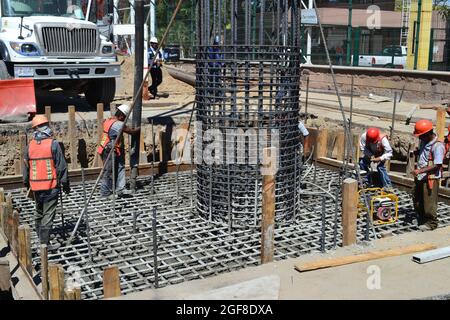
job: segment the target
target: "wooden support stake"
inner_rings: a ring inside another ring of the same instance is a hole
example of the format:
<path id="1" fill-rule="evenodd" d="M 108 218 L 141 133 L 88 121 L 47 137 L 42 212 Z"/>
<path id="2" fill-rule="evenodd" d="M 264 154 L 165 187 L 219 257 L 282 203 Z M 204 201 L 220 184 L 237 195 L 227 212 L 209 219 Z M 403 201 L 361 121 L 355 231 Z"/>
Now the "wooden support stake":
<path id="1" fill-rule="evenodd" d="M 342 215 L 343 237 L 343 246 L 350 245 L 356 243 L 356 235 L 357 217 L 358 211 L 357 207 L 358 203 L 358 183 L 355 179 L 348 178 L 343 181 L 342 200 Z"/>
<path id="2" fill-rule="evenodd" d="M 336 150 L 337 160 L 342 161 L 344 161 L 345 153 L 345 135 L 344 131 L 339 131 L 336 136 L 336 140 L 335 144 L 336 146 Z"/>
<path id="3" fill-rule="evenodd" d="M 446 110 L 443 108 L 439 108 L 436 112 L 436 133 L 440 141 L 444 141 L 445 137 L 446 125 L 445 127 Z"/>
<path id="4" fill-rule="evenodd" d="M 74 289 L 65 289 L 64 292 L 64 300 L 75 300 L 75 293 Z"/>
<path id="5" fill-rule="evenodd" d="M 81 287 L 76 287 L 74 288 L 75 296 L 75 300 L 81 300 Z"/>
<path id="6" fill-rule="evenodd" d="M 19 212 L 13 208 L 13 212 L 9 217 L 8 225 L 9 224 L 10 243 L 11 248 L 13 253 L 17 256 L 19 256 L 19 238 L 18 234 L 19 222 Z"/>
<path id="7" fill-rule="evenodd" d="M 165 132 L 161 130 L 159 133 L 159 157 L 160 162 L 165 162 L 166 160 L 166 149 Z"/>
<path id="8" fill-rule="evenodd" d="M 48 250 L 47 245 L 41 243 L 40 248 L 41 269 L 42 293 L 44 300 L 48 300 L 49 298 L 49 294 L 48 273 Z"/>
<path id="9" fill-rule="evenodd" d="M 50 300 L 64 300 L 64 271 L 63 267 L 59 264 L 49 264 L 48 268 L 49 280 Z"/>
<path id="10" fill-rule="evenodd" d="M 103 133 L 104 112 L 104 107 L 103 103 L 98 103 L 97 106 L 97 145 L 99 145 L 100 144 Z M 102 165 L 102 160 L 100 155 L 96 152 L 95 153 L 93 162 L 92 167 L 101 167 Z"/>
<path id="11" fill-rule="evenodd" d="M 139 163 L 142 164 L 146 163 L 148 162 L 147 158 L 147 154 L 145 150 L 145 139 L 143 130 L 141 130 L 140 137 L 140 159 Z"/>
<path id="12" fill-rule="evenodd" d="M 4 188 L 0 188 L 0 203 L 5 202 L 5 199 Z"/>
<path id="13" fill-rule="evenodd" d="M 19 259 L 20 264 L 24 267 L 31 277 L 33 276 L 32 269 L 32 264 L 31 241 L 31 233 L 29 225 L 22 225 L 18 227 L 19 250 Z"/>
<path id="14" fill-rule="evenodd" d="M 261 236 L 261 263 L 273 262 L 274 250 L 274 239 L 275 217 L 275 172 L 263 172 L 262 189 L 262 213 Z M 266 169 L 270 169 L 273 164 L 271 160 L 276 151 L 274 147 L 263 149 L 263 163 Z"/>
<path id="15" fill-rule="evenodd" d="M 9 261 L 5 258 L 0 258 L 0 293 L 3 292 L 10 292 L 11 288 L 11 281 L 10 268 Z"/>
<path id="16" fill-rule="evenodd" d="M 360 135 L 358 134 L 354 134 L 353 137 L 353 143 L 354 153 L 352 156 L 353 163 L 356 164 L 358 163 L 360 155 Z"/>
<path id="17" fill-rule="evenodd" d="M 51 116 L 52 112 L 51 110 L 51 106 L 45 106 L 45 115 L 49 122 L 50 124 L 51 120 Z"/>
<path id="18" fill-rule="evenodd" d="M 78 140 L 77 137 L 76 127 L 75 114 L 75 106 L 70 106 L 68 107 L 69 117 L 68 132 L 69 138 L 69 145 L 71 164 L 70 168 L 73 169 L 77 169 L 78 167 L 77 150 L 77 146 L 76 144 Z"/>
<path id="19" fill-rule="evenodd" d="M 429 250 L 437 247 L 434 245 L 429 243 L 427 244 L 423 244 L 413 245 L 406 247 L 396 248 L 385 250 L 375 251 L 362 254 L 335 258 L 331 259 L 324 259 L 307 263 L 296 264 L 295 269 L 301 272 L 315 270 L 325 268 L 338 266 L 361 262 L 389 257 L 396 256 Z"/>
<path id="20" fill-rule="evenodd" d="M 318 133 L 316 142 L 315 153 L 315 158 L 318 159 L 322 157 L 326 157 L 327 156 L 328 146 L 328 130 L 326 129 L 320 129 Z"/>
<path id="21" fill-rule="evenodd" d="M 103 282 L 104 298 L 108 298 L 117 297 L 121 295 L 120 280 L 119 274 L 119 270 L 117 266 L 110 266 L 106 268 L 105 268 L 103 272 Z"/>
<path id="22" fill-rule="evenodd" d="M 3 222 L 4 232 L 7 240 L 10 241 L 11 241 L 11 231 L 10 220 L 13 212 L 12 211 L 13 209 L 12 204 L 12 200 L 11 195 L 7 195 L 5 198 L 6 202 L 6 208 L 3 215 Z"/>
<path id="23" fill-rule="evenodd" d="M 15 159 L 14 162 L 14 174 L 17 175 L 21 175 L 22 173 L 21 166 L 22 168 L 22 161 L 19 159 Z"/>
<path id="24" fill-rule="evenodd" d="M 8 224 L 7 226 L 8 216 L 8 210 L 6 202 L 2 202 L 4 203 L 0 203 L 0 228 L 2 229 L 4 237 L 7 238 L 7 232 Z"/>
<path id="25" fill-rule="evenodd" d="M 415 143 L 410 143 L 409 145 L 408 152 L 408 156 L 406 168 L 406 177 L 409 178 L 413 178 L 413 176 L 411 173 L 415 168 L 415 154 L 414 156 Z"/>

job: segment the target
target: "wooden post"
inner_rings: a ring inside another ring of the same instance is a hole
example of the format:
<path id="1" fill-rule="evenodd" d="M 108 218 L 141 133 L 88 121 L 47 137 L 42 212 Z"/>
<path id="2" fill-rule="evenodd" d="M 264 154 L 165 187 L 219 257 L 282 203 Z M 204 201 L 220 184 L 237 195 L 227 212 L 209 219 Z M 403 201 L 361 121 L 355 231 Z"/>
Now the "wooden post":
<path id="1" fill-rule="evenodd" d="M 7 238 L 7 230 L 8 224 L 7 226 L 8 216 L 8 210 L 6 202 L 2 202 L 1 204 L 0 202 L 0 227 L 3 232 L 4 237 Z"/>
<path id="2" fill-rule="evenodd" d="M 100 144 L 103 133 L 104 112 L 104 106 L 102 103 L 98 103 L 97 106 L 97 145 L 99 145 Z M 94 157 L 94 158 L 92 166 L 95 167 L 101 167 L 102 165 L 101 157 L 96 151 Z"/>
<path id="3" fill-rule="evenodd" d="M 76 126 L 75 115 L 75 105 L 74 107 L 73 105 L 68 107 L 69 117 L 68 129 L 69 139 L 69 145 L 71 164 L 70 168 L 73 169 L 78 169 L 77 148 L 76 144 L 77 138 Z"/>
<path id="4" fill-rule="evenodd" d="M 345 153 L 345 132 L 343 131 L 339 131 L 336 136 L 336 140 L 335 144 L 336 146 L 336 150 L 337 160 L 342 161 L 344 161 Z"/>
<path id="5" fill-rule="evenodd" d="M 445 137 L 446 125 L 445 127 L 446 110 L 443 108 L 439 108 L 436 112 L 436 133 L 438 137 L 439 140 L 444 141 Z"/>
<path id="6" fill-rule="evenodd" d="M 75 296 L 75 300 L 81 300 L 81 287 L 76 287 L 74 288 Z"/>
<path id="7" fill-rule="evenodd" d="M 0 258 L 0 296 L 2 296 L 6 294 L 11 292 L 11 278 L 9 261 L 5 258 Z"/>
<path id="8" fill-rule="evenodd" d="M 354 154 L 352 155 L 353 161 L 354 164 L 358 164 L 359 159 L 360 155 L 360 135 L 358 134 L 354 134 L 353 137 L 353 142 Z"/>
<path id="9" fill-rule="evenodd" d="M 73 289 L 65 289 L 64 292 L 64 300 L 75 300 L 75 290 Z"/>
<path id="10" fill-rule="evenodd" d="M 413 178 L 413 176 L 411 173 L 415 168 L 415 154 L 414 156 L 415 143 L 410 143 L 409 145 L 408 152 L 408 156 L 406 168 L 406 177 L 409 178 Z"/>
<path id="11" fill-rule="evenodd" d="M 159 133 L 159 154 L 160 162 L 165 162 L 166 160 L 166 150 L 165 136 L 165 132 L 161 130 Z"/>
<path id="12" fill-rule="evenodd" d="M 48 274 L 48 250 L 47 245 L 41 243 L 40 248 L 41 269 L 42 293 L 44 300 L 48 300 L 49 299 L 49 295 Z"/>
<path id="13" fill-rule="evenodd" d="M 64 270 L 62 266 L 58 264 L 49 264 L 48 268 L 49 280 L 50 300 L 64 300 Z"/>
<path id="14" fill-rule="evenodd" d="M 5 202 L 4 188 L 0 188 L 0 203 Z"/>
<path id="15" fill-rule="evenodd" d="M 10 240 L 10 245 L 13 253 L 17 256 L 19 256 L 19 238 L 18 234 L 19 222 L 19 213 L 17 210 L 13 209 L 13 211 L 9 218 L 9 223 L 8 221 L 9 226 Z"/>
<path id="16" fill-rule="evenodd" d="M 104 298 L 108 298 L 117 297 L 121 295 L 120 280 L 119 274 L 119 270 L 117 266 L 110 266 L 106 268 L 105 268 L 103 272 L 103 282 Z"/>
<path id="17" fill-rule="evenodd" d="M 51 106 L 45 106 L 45 115 L 49 122 L 50 124 L 51 120 L 51 115 L 52 111 L 51 110 Z"/>
<path id="18" fill-rule="evenodd" d="M 271 173 L 268 172 L 263 175 L 262 186 L 262 213 L 261 236 L 261 263 L 273 262 L 274 250 L 274 239 L 275 217 L 275 172 Z M 273 165 L 271 161 L 272 156 L 276 151 L 274 147 L 263 149 L 263 163 L 267 169 Z"/>
<path id="19" fill-rule="evenodd" d="M 22 161 L 19 159 L 15 159 L 14 162 L 14 174 L 17 175 L 21 175 L 22 173 L 21 166 L 22 168 Z"/>
<path id="20" fill-rule="evenodd" d="M 19 250 L 19 259 L 18 259 L 20 263 L 25 269 L 29 274 L 31 276 L 33 276 L 32 269 L 32 263 L 31 244 L 31 240 L 30 227 L 27 225 L 22 225 L 18 227 Z"/>
<path id="21" fill-rule="evenodd" d="M 342 215 L 343 237 L 343 246 L 350 245 L 356 243 L 356 229 L 357 225 L 358 203 L 358 183 L 355 179 L 348 178 L 343 181 L 342 200 Z"/>
<path id="22" fill-rule="evenodd" d="M 147 158 L 147 154 L 145 150 L 144 130 L 141 129 L 140 138 L 140 161 L 139 161 L 141 164 L 146 163 L 148 162 Z"/>
<path id="23" fill-rule="evenodd" d="M 316 143 L 315 158 L 318 159 L 322 157 L 326 157 L 327 156 L 328 146 L 328 130 L 326 129 L 322 129 L 318 131 L 318 133 Z"/>
<path id="24" fill-rule="evenodd" d="M 7 240 L 11 242 L 11 232 L 10 221 L 12 214 L 12 200 L 11 195 L 7 195 L 5 198 L 5 202 L 6 206 L 3 213 L 3 226 L 5 235 Z"/>

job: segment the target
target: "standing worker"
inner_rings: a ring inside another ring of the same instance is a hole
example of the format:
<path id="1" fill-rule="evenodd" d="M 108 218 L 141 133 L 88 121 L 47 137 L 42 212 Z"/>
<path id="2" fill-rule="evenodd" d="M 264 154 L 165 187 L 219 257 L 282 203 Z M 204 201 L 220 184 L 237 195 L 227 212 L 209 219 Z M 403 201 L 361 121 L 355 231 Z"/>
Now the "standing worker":
<path id="1" fill-rule="evenodd" d="M 439 141 L 433 130 L 433 125 L 431 121 L 427 120 L 419 120 L 415 126 L 414 135 L 419 138 L 420 142 L 419 149 L 416 153 L 418 157 L 417 162 L 417 168 L 411 172 L 414 177 L 413 199 L 415 211 L 418 215 L 418 224 L 421 231 L 433 230 L 437 228 L 438 224 L 437 213 L 437 206 L 439 185 L 442 174 L 442 166 L 444 158 L 445 149 L 443 143 Z"/>
<path id="2" fill-rule="evenodd" d="M 392 158 L 393 152 L 388 139 L 386 135 L 382 135 L 378 128 L 371 127 L 364 133 L 360 136 L 360 149 L 363 155 L 359 162 L 360 169 L 369 172 L 371 163 L 376 163 L 379 179 L 383 188 L 387 190 L 392 190 L 392 184 L 386 169 L 385 164 L 386 161 Z M 369 174 L 366 179 L 366 183 L 368 182 L 373 183 Z"/>
<path id="3" fill-rule="evenodd" d="M 67 164 L 58 141 L 53 138 L 53 132 L 49 126 L 48 119 L 42 115 L 37 115 L 32 119 L 33 137 L 24 153 L 23 181 L 26 188 L 32 190 L 36 204 L 35 227 L 41 244 L 49 245 L 50 236 L 58 202 L 58 196 L 61 191 L 61 187 L 66 194 L 70 194 L 70 189 Z M 49 250 L 56 250 L 60 245 L 56 244 L 52 246 L 49 246 Z"/>
<path id="4" fill-rule="evenodd" d="M 161 48 L 158 53 L 158 39 L 155 37 L 151 37 L 150 44 L 150 49 L 148 55 L 148 63 L 150 68 L 150 72 L 152 80 L 152 84 L 149 88 L 149 92 L 152 94 L 154 99 L 156 99 L 158 91 L 158 86 L 162 83 L 163 79 L 161 66 L 164 60 L 163 55 L 163 51 Z M 157 57 L 155 59 L 155 54 Z M 153 62 L 154 59 L 156 60 Z"/>
<path id="5" fill-rule="evenodd" d="M 103 122 L 103 132 L 100 144 L 97 151 L 101 155 L 105 169 L 104 170 L 100 191 L 102 197 L 108 197 L 113 193 L 112 174 L 112 157 L 106 162 L 107 158 L 112 148 L 112 145 L 119 134 L 119 132 L 123 126 L 123 132 L 134 135 L 140 133 L 140 128 L 131 128 L 125 125 L 124 122 L 131 109 L 128 105 L 120 105 L 117 109 L 116 114 Z M 125 177 L 125 152 L 123 135 L 122 134 L 114 149 L 114 154 L 113 152 L 115 166 L 114 170 L 115 178 L 115 184 L 116 194 L 120 197 L 130 194 L 125 189 L 126 180 Z"/>

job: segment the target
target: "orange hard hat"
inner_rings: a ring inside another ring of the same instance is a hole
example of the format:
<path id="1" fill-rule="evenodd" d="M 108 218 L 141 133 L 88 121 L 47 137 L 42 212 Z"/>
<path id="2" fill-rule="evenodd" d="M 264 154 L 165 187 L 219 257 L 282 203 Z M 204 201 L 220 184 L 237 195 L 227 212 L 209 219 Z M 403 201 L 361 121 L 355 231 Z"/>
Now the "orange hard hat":
<path id="1" fill-rule="evenodd" d="M 38 126 L 49 122 L 45 115 L 36 115 L 32 120 L 32 128 L 34 128 Z"/>
<path id="2" fill-rule="evenodd" d="M 415 126 L 414 135 L 417 136 L 417 137 L 422 135 L 433 130 L 433 123 L 429 120 L 423 119 L 416 122 Z"/>
<path id="3" fill-rule="evenodd" d="M 370 127 L 367 131 L 366 137 L 367 135 L 367 140 L 370 142 L 376 142 L 378 141 L 380 136 L 380 132 L 378 128 Z"/>

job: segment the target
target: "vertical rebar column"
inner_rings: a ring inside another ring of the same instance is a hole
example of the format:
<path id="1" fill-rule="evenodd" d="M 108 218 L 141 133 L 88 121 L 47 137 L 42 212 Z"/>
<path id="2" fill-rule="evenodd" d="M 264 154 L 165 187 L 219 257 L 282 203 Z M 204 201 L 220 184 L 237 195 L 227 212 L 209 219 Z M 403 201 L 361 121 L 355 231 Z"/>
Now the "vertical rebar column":
<path id="1" fill-rule="evenodd" d="M 261 220 L 261 181 L 262 149 L 275 146 L 277 162 L 275 201 L 276 223 L 287 223 L 291 222 L 299 205 L 296 180 L 300 171 L 301 161 L 298 161 L 300 146 L 298 125 L 299 119 L 300 59 L 300 1 L 290 0 L 261 1 L 239 0 L 222 0 L 217 3 L 212 0 L 199 0 L 197 11 L 198 16 L 196 58 L 196 108 L 197 132 L 196 155 L 201 155 L 201 159 L 197 159 L 197 211 L 200 216 L 213 222 L 225 224 L 231 229 L 238 227 L 258 227 Z"/>

